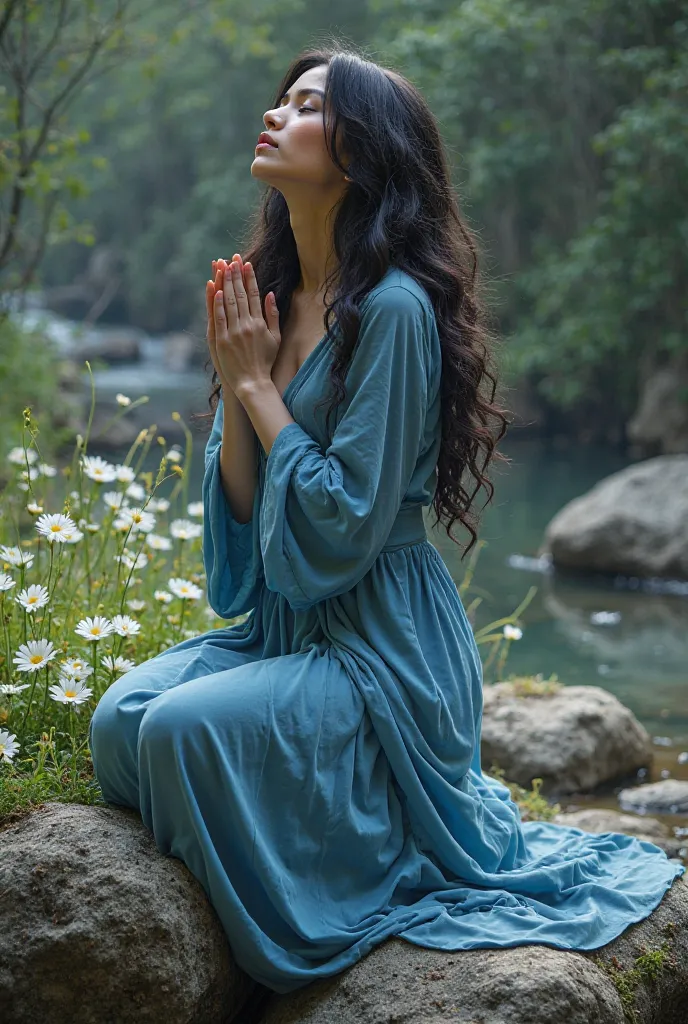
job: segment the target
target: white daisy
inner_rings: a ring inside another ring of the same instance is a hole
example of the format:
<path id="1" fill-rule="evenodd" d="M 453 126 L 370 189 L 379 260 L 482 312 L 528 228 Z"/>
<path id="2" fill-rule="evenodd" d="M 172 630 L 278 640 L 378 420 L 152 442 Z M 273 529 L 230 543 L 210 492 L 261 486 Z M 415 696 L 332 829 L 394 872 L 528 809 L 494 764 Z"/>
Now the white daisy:
<path id="1" fill-rule="evenodd" d="M 64 543 L 74 544 L 79 542 L 83 538 L 84 534 L 81 530 L 75 528 L 75 529 L 66 533 L 64 539 Z"/>
<path id="2" fill-rule="evenodd" d="M 135 662 L 120 655 L 113 659 L 111 655 L 107 655 L 102 658 L 101 663 L 111 671 L 125 672 L 129 671 L 135 667 Z"/>
<path id="3" fill-rule="evenodd" d="M 77 658 L 69 658 L 60 663 L 60 669 L 61 675 L 77 679 L 84 679 L 93 673 L 93 667 L 84 660 Z"/>
<path id="4" fill-rule="evenodd" d="M 22 605 L 27 612 L 33 613 L 38 609 L 43 607 L 49 602 L 50 598 L 49 592 L 45 586 L 38 584 L 33 584 L 22 590 L 15 598 L 16 602 Z"/>
<path id="5" fill-rule="evenodd" d="M 132 557 L 129 551 L 125 550 L 121 556 L 117 555 L 114 556 L 115 560 L 120 561 L 129 569 L 139 570 L 142 569 L 148 565 L 148 557 L 145 552 L 138 552 L 135 558 Z"/>
<path id="6" fill-rule="evenodd" d="M 156 600 L 167 604 L 173 600 L 173 595 L 168 592 L 164 590 L 156 589 L 153 596 Z"/>
<path id="7" fill-rule="evenodd" d="M 186 519 L 174 519 L 170 525 L 169 529 L 172 536 L 178 539 L 186 540 L 193 539 L 202 535 L 203 529 L 201 525 Z"/>
<path id="8" fill-rule="evenodd" d="M 0 560 L 4 561 L 18 568 L 23 564 L 29 569 L 34 559 L 33 554 L 22 550 L 16 546 L 0 546 Z"/>
<path id="9" fill-rule="evenodd" d="M 36 451 L 32 449 L 26 449 L 26 453 L 22 447 L 16 447 L 11 449 L 7 456 L 7 460 L 15 464 L 25 465 L 27 461 L 31 464 L 35 462 L 38 458 L 38 455 Z"/>
<path id="10" fill-rule="evenodd" d="M 146 496 L 146 492 L 144 488 L 141 484 L 134 482 L 129 485 L 125 490 L 125 494 L 137 501 L 143 501 Z"/>
<path id="11" fill-rule="evenodd" d="M 23 480 L 33 480 L 37 479 L 40 474 L 37 468 L 31 466 L 28 471 L 24 468 L 19 474 L 19 478 Z"/>
<path id="12" fill-rule="evenodd" d="M 113 481 L 116 475 L 114 466 L 99 456 L 82 456 L 81 463 L 85 475 L 96 482 L 103 483 L 108 483 Z"/>
<path id="13" fill-rule="evenodd" d="M 15 582 L 9 574 L 4 573 L 0 573 L 0 592 L 9 590 L 15 586 Z"/>
<path id="14" fill-rule="evenodd" d="M 154 516 L 149 512 L 141 508 L 132 507 L 128 507 L 121 510 L 118 518 L 122 521 L 126 522 L 131 528 L 132 533 L 141 532 L 148 533 L 154 528 L 156 520 Z"/>
<path id="15" fill-rule="evenodd" d="M 126 602 L 128 607 L 137 612 L 143 610 L 146 606 L 146 602 L 142 600 L 138 599 L 131 599 Z"/>
<path id="16" fill-rule="evenodd" d="M 77 705 L 86 701 L 93 693 L 92 689 L 85 687 L 82 681 L 72 678 L 62 678 L 59 683 L 53 684 L 49 687 L 49 693 L 54 700 L 67 704 L 73 704 Z"/>
<path id="17" fill-rule="evenodd" d="M 140 623 L 128 615 L 124 615 L 118 614 L 113 617 L 112 622 L 115 632 L 122 636 L 133 636 L 140 632 Z"/>
<path id="18" fill-rule="evenodd" d="M 191 516 L 199 517 L 203 517 L 204 511 L 204 505 L 203 501 L 199 501 L 188 504 L 187 509 L 187 514 Z"/>
<path id="19" fill-rule="evenodd" d="M 116 400 L 119 405 L 125 407 L 131 405 L 131 398 L 121 393 L 116 393 Z"/>
<path id="20" fill-rule="evenodd" d="M 159 498 L 152 497 L 148 504 L 148 508 L 152 511 L 164 512 L 168 510 L 170 506 L 170 500 L 161 497 Z"/>
<path id="21" fill-rule="evenodd" d="M 44 511 L 43 506 L 38 504 L 35 502 L 29 502 L 26 506 L 27 511 L 33 515 L 39 514 Z"/>
<path id="22" fill-rule="evenodd" d="M 80 529 L 85 529 L 90 533 L 94 533 L 99 531 L 102 525 L 98 523 L 89 523 L 83 518 L 79 520 L 78 525 Z"/>
<path id="23" fill-rule="evenodd" d="M 170 550 L 172 547 L 172 543 L 169 538 L 156 534 L 150 533 L 146 538 L 146 542 L 153 550 Z"/>
<path id="24" fill-rule="evenodd" d="M 0 684 L 0 693 L 7 695 L 12 695 L 20 692 L 24 689 L 29 687 L 32 684 L 15 684 L 12 683 L 8 684 Z"/>
<path id="25" fill-rule="evenodd" d="M 122 492 L 113 491 L 109 491 L 102 494 L 102 501 L 110 508 L 117 510 L 123 505 L 127 506 L 126 497 Z"/>
<path id="26" fill-rule="evenodd" d="M 115 631 L 111 621 L 105 617 L 101 616 L 94 617 L 86 617 L 80 621 L 74 631 L 87 640 L 92 641 L 97 641 L 109 635 Z"/>
<path id="27" fill-rule="evenodd" d="M 58 652 L 53 647 L 53 643 L 43 638 L 42 640 L 30 640 L 25 644 L 21 644 L 18 651 L 13 660 L 17 667 L 17 672 L 34 672 L 44 667 Z"/>
<path id="28" fill-rule="evenodd" d="M 39 472 L 48 477 L 53 477 L 57 475 L 57 469 L 49 464 L 43 463 L 39 463 L 38 468 Z"/>
<path id="29" fill-rule="evenodd" d="M 174 595 L 180 598 L 187 599 L 196 600 L 203 596 L 203 592 L 200 588 L 190 581 L 182 578 L 172 578 L 168 580 L 168 588 Z"/>
<path id="30" fill-rule="evenodd" d="M 10 733 L 5 729 L 0 729 L 0 763 L 7 761 L 10 762 L 19 750 L 19 744 L 16 743 L 16 735 Z"/>
<path id="31" fill-rule="evenodd" d="M 174 463 L 178 463 L 182 461 L 183 456 L 181 452 L 175 448 L 172 448 L 166 453 L 165 458 Z"/>
<path id="32" fill-rule="evenodd" d="M 513 626 L 509 624 L 506 624 L 503 629 L 503 634 L 507 639 L 512 640 L 518 640 L 522 638 L 523 634 L 521 629 Z"/>
<path id="33" fill-rule="evenodd" d="M 122 464 L 117 464 L 115 468 L 116 478 L 118 481 L 130 484 L 135 480 L 135 471 L 130 466 L 126 466 Z"/>
<path id="34" fill-rule="evenodd" d="M 51 542 L 65 542 L 68 538 L 76 529 L 76 525 L 70 517 L 66 516 L 61 513 L 55 514 L 45 514 L 39 517 L 35 524 L 37 532 L 44 536 Z"/>

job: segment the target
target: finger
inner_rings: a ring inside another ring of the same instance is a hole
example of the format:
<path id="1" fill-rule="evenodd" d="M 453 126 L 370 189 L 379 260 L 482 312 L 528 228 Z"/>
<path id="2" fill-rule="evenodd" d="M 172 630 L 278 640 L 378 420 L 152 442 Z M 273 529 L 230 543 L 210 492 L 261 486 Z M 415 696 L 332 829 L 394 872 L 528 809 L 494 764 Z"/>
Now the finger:
<path id="1" fill-rule="evenodd" d="M 228 336 L 237 331 L 239 322 L 239 317 L 234 286 L 230 269 L 231 265 L 225 269 L 223 284 L 221 291 L 224 298 L 224 310 L 226 318 Z"/>
<path id="2" fill-rule="evenodd" d="M 216 347 L 219 343 L 228 341 L 228 328 L 223 291 L 215 293 L 214 302 L 214 316 Z"/>
<path id="3" fill-rule="evenodd" d="M 245 272 L 244 281 L 247 297 L 248 307 L 250 315 L 255 318 L 262 318 L 262 314 L 260 294 L 253 268 L 249 262 L 244 265 Z"/>
<path id="4" fill-rule="evenodd" d="M 231 278 L 234 290 L 239 320 L 246 320 L 251 316 L 247 294 L 241 270 L 241 266 L 233 261 L 231 267 Z"/>
<path id="5" fill-rule="evenodd" d="M 207 340 L 211 341 L 211 333 L 214 341 L 214 323 L 213 302 L 215 291 L 215 287 L 213 281 L 209 280 L 206 285 L 206 298 L 207 320 Z"/>
<path id="6" fill-rule="evenodd" d="M 242 273 L 242 277 L 244 284 L 244 286 L 248 292 L 247 283 L 248 285 L 247 276 L 248 273 L 247 268 L 249 264 L 243 262 L 241 255 L 237 253 L 233 257 L 238 263 L 241 269 Z"/>

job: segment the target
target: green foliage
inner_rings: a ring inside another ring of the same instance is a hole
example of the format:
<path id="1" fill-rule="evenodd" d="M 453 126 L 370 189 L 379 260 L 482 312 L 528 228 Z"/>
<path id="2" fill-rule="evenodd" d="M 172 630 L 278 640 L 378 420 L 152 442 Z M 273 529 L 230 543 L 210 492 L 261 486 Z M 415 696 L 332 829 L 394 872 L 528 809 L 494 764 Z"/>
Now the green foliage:
<path id="1" fill-rule="evenodd" d="M 492 764 L 486 774 L 497 779 L 509 789 L 513 801 L 518 805 L 522 822 L 535 820 L 552 821 L 561 811 L 561 805 L 557 803 L 551 804 L 541 795 L 540 791 L 543 780 L 539 778 L 532 779 L 532 789 L 528 790 L 514 782 L 507 781 L 503 770 L 497 764 Z"/>
<path id="2" fill-rule="evenodd" d="M 513 379 L 531 378 L 546 401 L 565 410 L 600 408 L 624 421 L 633 410 L 637 396 L 640 358 L 650 350 L 654 360 L 688 346 L 688 267 L 685 258 L 688 225 L 688 23 L 684 9 L 669 0 L 586 0 L 574 5 L 533 0 L 471 0 L 458 4 L 378 1 L 374 8 L 398 29 L 390 51 L 428 96 L 461 172 L 472 218 L 496 257 L 495 296 L 502 301 L 502 327 L 511 337 L 503 369 Z"/>
<path id="3" fill-rule="evenodd" d="M 53 450 L 66 436 L 60 424 L 67 415 L 66 400 L 60 397 L 58 388 L 59 374 L 59 357 L 52 343 L 39 330 L 30 332 L 21 330 L 8 318 L 0 319 L 0 396 L 0 436 L 8 447 L 19 445 L 21 440 L 22 411 L 26 405 L 32 406 L 43 421 L 46 435 Z M 4 465 L 0 469 L 0 482 L 2 482 L 5 469 Z"/>
<path id="4" fill-rule="evenodd" d="M 92 138 L 86 127 L 76 127 L 69 115 L 69 107 L 94 74 L 114 68 L 127 48 L 127 16 L 132 0 L 58 0 L 7 0 L 0 16 L 0 139 L 0 284 L 4 291 L 23 291 L 31 283 L 36 269 L 50 246 L 71 240 L 86 245 L 94 243 L 93 229 L 88 221 L 78 221 L 73 214 L 73 204 L 88 194 L 83 170 L 88 166 L 99 167 L 97 156 L 84 157 L 83 149 Z"/>

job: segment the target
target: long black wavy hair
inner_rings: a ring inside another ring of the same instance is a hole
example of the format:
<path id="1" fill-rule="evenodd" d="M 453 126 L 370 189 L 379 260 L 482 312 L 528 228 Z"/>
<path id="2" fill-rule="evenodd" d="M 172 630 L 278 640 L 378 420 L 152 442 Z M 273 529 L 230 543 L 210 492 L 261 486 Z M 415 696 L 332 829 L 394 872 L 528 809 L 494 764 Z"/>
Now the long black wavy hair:
<path id="1" fill-rule="evenodd" d="M 324 332 L 329 335 L 335 318 L 341 334 L 333 353 L 329 416 L 346 395 L 344 380 L 359 332 L 359 305 L 392 264 L 410 274 L 427 290 L 434 309 L 442 350 L 441 395 L 442 434 L 433 507 L 437 523 L 443 519 L 448 538 L 457 518 L 472 535 L 462 560 L 476 543 L 480 516 L 471 505 L 481 486 L 488 494 L 481 511 L 492 499 L 495 488 L 485 473 L 491 460 L 511 461 L 496 448 L 508 427 L 507 411 L 493 402 L 498 385 L 492 356 L 499 339 L 488 325 L 486 312 L 478 294 L 478 260 L 475 236 L 461 218 L 450 175 L 449 164 L 434 115 L 416 87 L 401 75 L 346 48 L 335 45 L 306 49 L 294 59 L 278 87 L 272 108 L 303 73 L 322 64 L 328 67 L 323 105 L 326 143 L 332 161 L 353 180 L 333 211 L 333 247 L 339 266 L 327 280 L 324 319 Z M 274 291 L 282 326 L 288 317 L 292 293 L 300 281 L 300 265 L 286 201 L 278 189 L 269 185 L 249 225 L 248 243 L 241 257 L 254 268 L 263 309 L 266 293 Z M 202 419 L 214 418 L 221 384 L 214 370 L 209 412 Z M 349 155 L 346 167 L 339 158 L 342 151 Z"/>

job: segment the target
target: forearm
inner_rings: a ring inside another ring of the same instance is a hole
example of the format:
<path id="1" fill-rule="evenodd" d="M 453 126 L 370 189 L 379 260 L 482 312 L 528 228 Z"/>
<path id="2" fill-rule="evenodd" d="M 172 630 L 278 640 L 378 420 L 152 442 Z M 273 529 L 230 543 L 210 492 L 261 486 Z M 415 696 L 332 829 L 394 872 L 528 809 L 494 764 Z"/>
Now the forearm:
<path id="1" fill-rule="evenodd" d="M 220 473 L 223 490 L 233 515 L 238 523 L 248 522 L 252 514 L 255 491 L 257 485 L 256 450 L 257 439 L 255 430 L 242 404 L 228 384 L 223 384 L 224 407 L 222 440 L 220 455 Z"/>
<path id="2" fill-rule="evenodd" d="M 239 388 L 237 398 L 239 403 L 243 408 L 244 413 L 268 456 L 277 435 L 287 424 L 295 422 L 284 403 L 277 388 L 272 380 L 251 382 Z"/>

